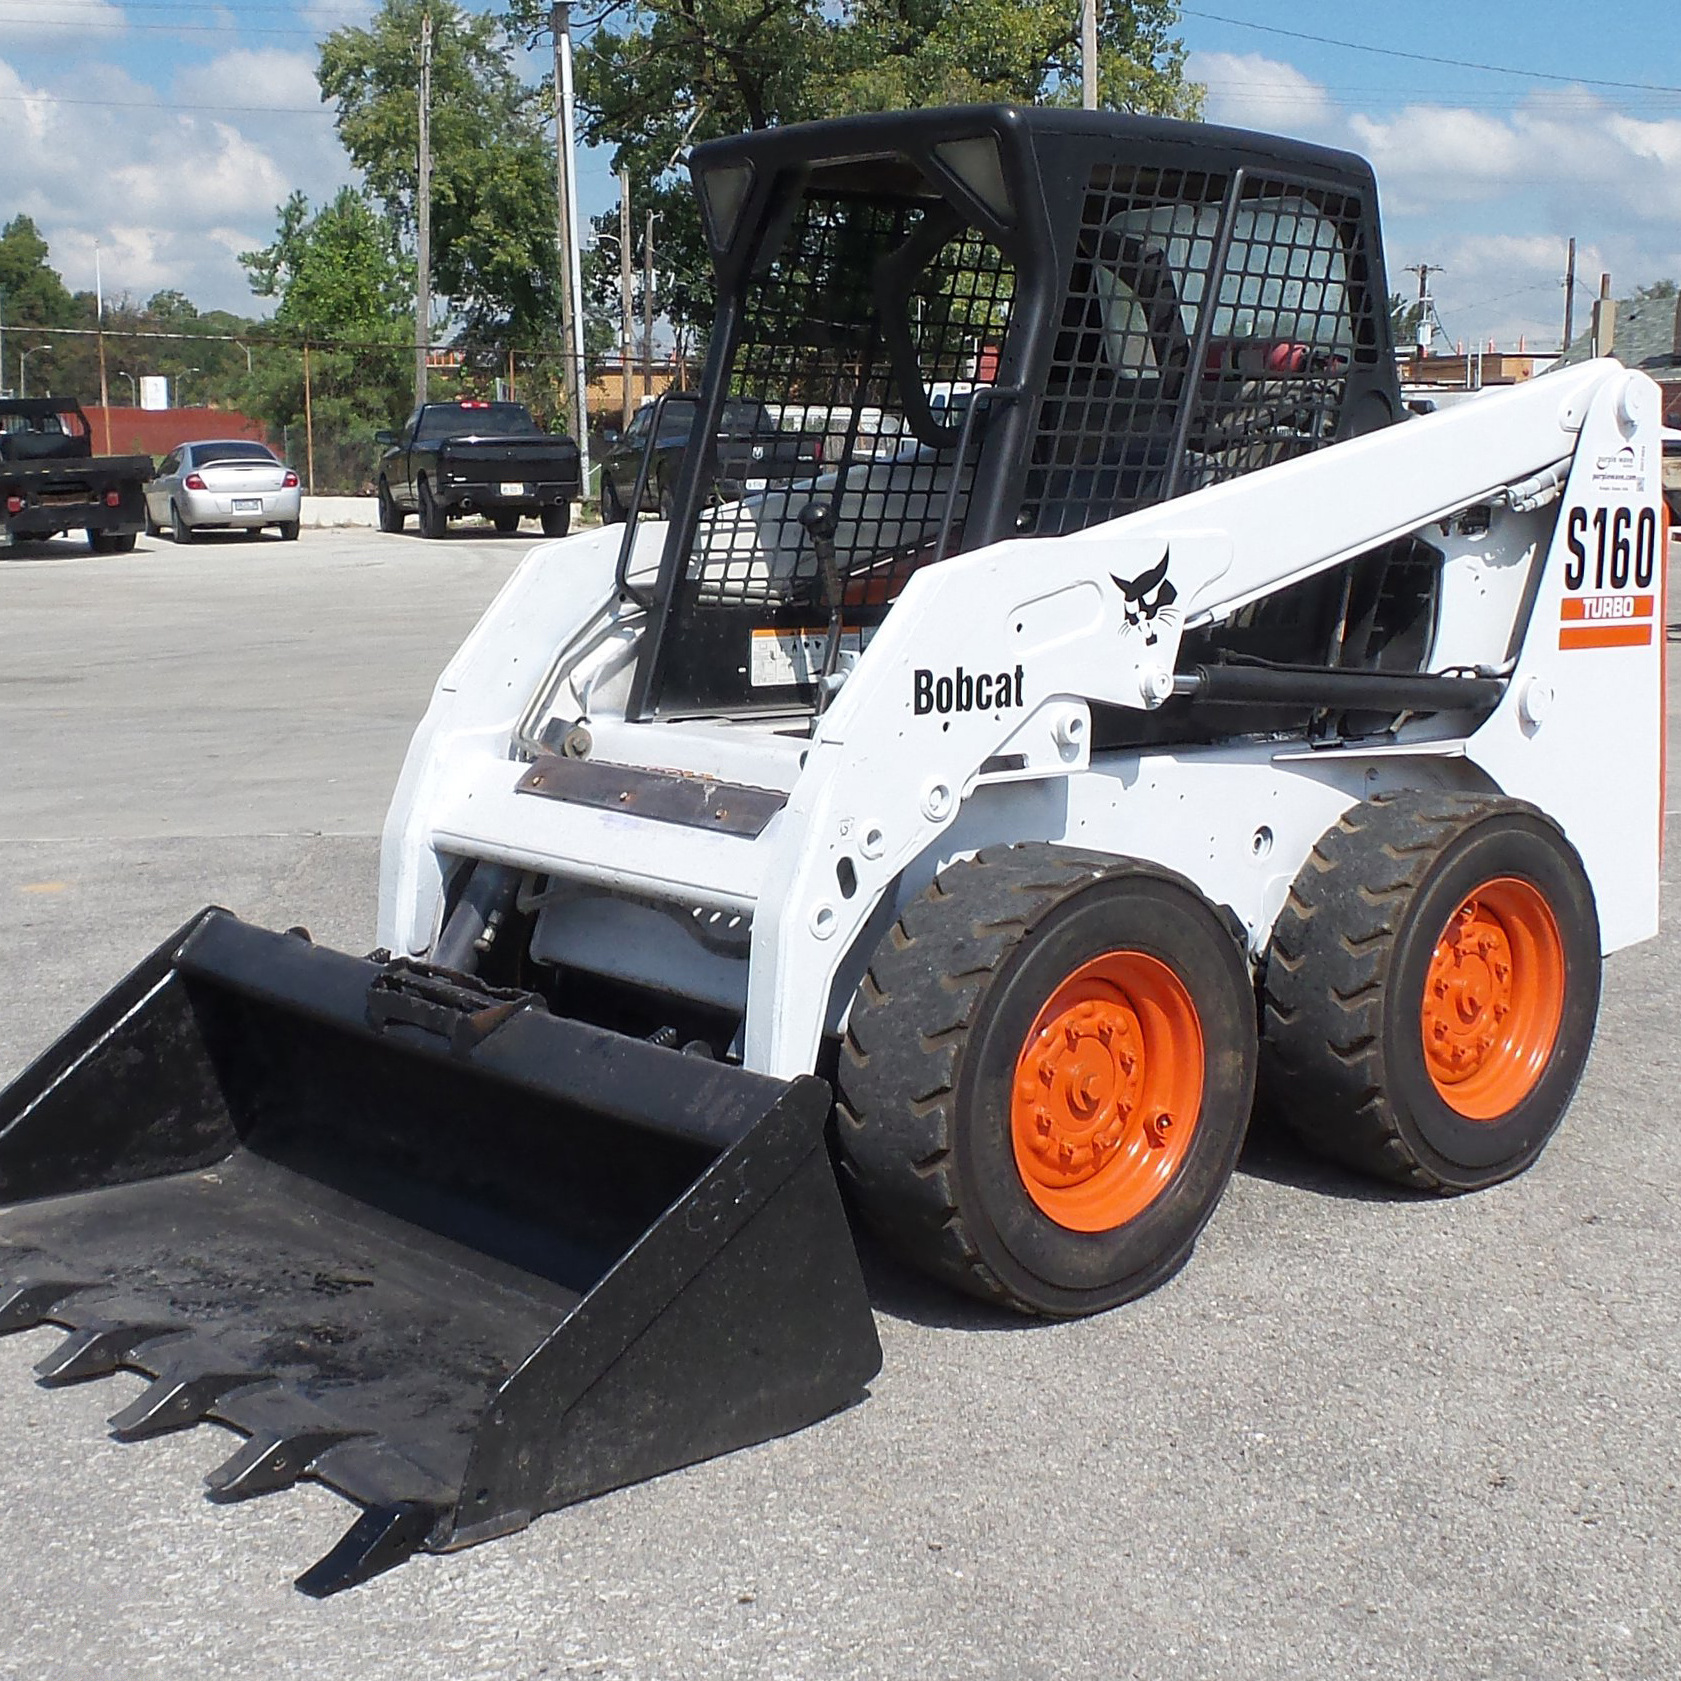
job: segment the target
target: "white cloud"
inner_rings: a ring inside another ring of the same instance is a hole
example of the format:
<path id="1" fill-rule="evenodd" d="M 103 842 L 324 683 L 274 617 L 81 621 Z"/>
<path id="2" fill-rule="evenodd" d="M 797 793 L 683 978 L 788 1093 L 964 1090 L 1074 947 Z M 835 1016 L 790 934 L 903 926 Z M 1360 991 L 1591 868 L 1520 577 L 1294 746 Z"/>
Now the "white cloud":
<path id="1" fill-rule="evenodd" d="M 36 85 L 0 58 L 0 110 L 20 116 L 0 157 L 0 210 L 30 214 L 50 242 L 53 261 L 74 289 L 92 288 L 94 241 L 99 241 L 106 292 L 144 298 L 162 287 L 180 289 L 205 308 L 255 309 L 236 256 L 271 239 L 277 206 L 297 187 L 319 201 L 351 177 L 314 79 L 314 53 L 239 49 L 179 72 L 169 98 L 108 63 L 82 68 L 72 86 Z"/>
<path id="2" fill-rule="evenodd" d="M 1443 103 L 1357 110 L 1287 62 L 1254 54 L 1199 52 L 1189 55 L 1187 74 L 1208 86 L 1207 115 L 1211 121 L 1302 137 L 1355 151 L 1371 160 L 1379 181 L 1391 283 L 1411 290 L 1401 265 L 1425 261 L 1444 269 L 1432 282 L 1449 333 L 1473 342 L 1556 344 L 1563 318 L 1562 278 L 1568 237 L 1579 237 L 1577 330 L 1585 330 L 1588 300 L 1602 272 L 1610 272 L 1620 295 L 1660 277 L 1681 275 L 1681 120 L 1637 119 L 1590 91 L 1570 86 L 1532 94 L 1501 111 Z"/>
<path id="3" fill-rule="evenodd" d="M 92 39 L 101 43 L 126 33 L 128 18 L 122 9 L 108 0 L 6 0 L 4 25 L 7 43 L 19 47 L 63 46 Z"/>
<path id="4" fill-rule="evenodd" d="M 1208 88 L 1204 115 L 1208 121 L 1229 126 L 1304 136 L 1334 120 L 1334 112 L 1324 89 L 1290 64 L 1260 55 L 1197 51 L 1187 55 L 1186 76 Z"/>
<path id="5" fill-rule="evenodd" d="M 1611 206 L 1638 220 L 1662 221 L 1681 215 L 1681 122 L 1641 122 L 1626 117 L 1591 95 L 1532 97 L 1507 115 L 1496 115 L 1447 106 L 1409 106 L 1389 119 L 1355 115 L 1348 124 L 1356 145 L 1370 157 L 1389 196 L 1410 212 L 1447 201 L 1485 201 L 1515 190 L 1543 191 L 1554 205 L 1602 216 Z"/>

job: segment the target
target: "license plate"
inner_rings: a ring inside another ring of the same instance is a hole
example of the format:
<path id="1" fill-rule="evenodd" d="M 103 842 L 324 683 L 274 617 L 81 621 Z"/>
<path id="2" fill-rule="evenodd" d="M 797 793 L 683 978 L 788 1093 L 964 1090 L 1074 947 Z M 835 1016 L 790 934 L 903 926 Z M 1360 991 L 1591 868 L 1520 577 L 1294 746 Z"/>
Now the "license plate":
<path id="1" fill-rule="evenodd" d="M 524 483 L 512 483 L 504 482 L 499 485 L 500 494 L 506 498 L 519 498 L 525 496 L 526 488 Z"/>
<path id="2" fill-rule="evenodd" d="M 262 498 L 234 498 L 232 504 L 232 510 L 237 513 L 256 512 L 261 512 L 263 508 Z"/>
<path id="3" fill-rule="evenodd" d="M 750 478 L 745 481 L 745 489 L 750 492 L 765 490 L 769 481 L 765 478 Z"/>

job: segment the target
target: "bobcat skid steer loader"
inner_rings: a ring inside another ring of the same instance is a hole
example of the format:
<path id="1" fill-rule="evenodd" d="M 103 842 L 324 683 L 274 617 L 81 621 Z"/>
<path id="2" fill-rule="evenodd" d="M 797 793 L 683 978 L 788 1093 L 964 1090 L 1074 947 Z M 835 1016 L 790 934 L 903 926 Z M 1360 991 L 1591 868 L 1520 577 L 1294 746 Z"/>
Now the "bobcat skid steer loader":
<path id="1" fill-rule="evenodd" d="M 1145 1292 L 1183 1264 L 1230 1177 L 1256 1096 L 1328 1156 L 1403 1184 L 1456 1193 L 1521 1172 L 1562 1120 L 1591 1045 L 1602 955 L 1656 931 L 1661 780 L 1664 556 L 1657 388 L 1601 361 L 1424 418 L 1401 421 L 1370 170 L 1356 158 L 1255 135 L 1108 115 L 981 107 L 833 121 L 703 145 L 691 165 L 718 278 L 718 312 L 672 515 L 533 549 L 451 663 L 413 740 L 384 834 L 377 953 L 358 959 L 209 910 L 166 942 L 0 1098 L 0 1329 L 67 1328 L 39 1371 L 52 1384 L 130 1368 L 155 1380 L 113 1423 L 127 1437 L 213 1420 L 245 1438 L 210 1483 L 227 1500 L 315 1477 L 364 1509 L 301 1586 L 330 1593 L 424 1549 L 467 1546 L 571 1501 L 803 1425 L 861 1396 L 881 1357 L 836 1184 L 897 1250 L 961 1289 L 1030 1314 L 1087 1314 Z M 731 401 L 800 435 L 724 494 L 718 429 Z"/>

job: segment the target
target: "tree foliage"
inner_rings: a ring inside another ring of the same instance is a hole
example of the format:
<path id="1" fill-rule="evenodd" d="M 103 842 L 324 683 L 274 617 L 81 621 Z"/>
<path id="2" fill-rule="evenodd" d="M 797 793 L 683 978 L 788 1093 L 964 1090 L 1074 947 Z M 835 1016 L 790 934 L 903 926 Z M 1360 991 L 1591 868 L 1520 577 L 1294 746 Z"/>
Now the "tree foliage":
<path id="1" fill-rule="evenodd" d="M 13 328 L 71 326 L 75 312 L 72 296 L 58 273 L 49 263 L 49 246 L 30 217 L 19 213 L 0 230 L 0 302 L 6 325 Z"/>
<path id="2" fill-rule="evenodd" d="M 323 43 L 317 77 L 324 97 L 336 100 L 339 137 L 374 198 L 408 240 L 415 233 L 418 166 L 418 46 L 422 16 L 431 15 L 433 30 L 431 96 L 433 291 L 448 300 L 472 344 L 535 344 L 553 332 L 557 311 L 554 157 L 541 89 L 521 82 L 514 65 L 513 44 L 499 21 L 443 0 L 385 0 L 367 26 L 336 29 Z"/>
<path id="3" fill-rule="evenodd" d="M 614 166 L 629 168 L 636 205 L 660 212 L 666 311 L 676 322 L 704 322 L 711 308 L 706 256 L 688 183 L 675 170 L 686 144 L 749 129 L 850 113 L 968 102 L 1077 103 L 1080 89 L 1079 6 L 1068 0 L 725 0 L 635 0 L 609 14 L 577 51 L 577 80 L 583 140 L 613 148 Z M 1183 79 L 1184 48 L 1172 33 L 1178 12 L 1173 0 L 1123 0 L 1100 8 L 1100 102 L 1111 109 L 1188 117 L 1199 114 L 1202 90 Z M 533 38 L 546 26 L 546 0 L 513 0 L 512 14 Z"/>
<path id="4" fill-rule="evenodd" d="M 317 434 L 367 455 L 374 429 L 397 422 L 410 406 L 413 370 L 412 270 L 400 252 L 396 230 L 387 216 L 361 192 L 346 186 L 330 203 L 313 213 L 303 194 L 295 193 L 280 209 L 274 243 L 240 257 L 256 295 L 277 300 L 273 323 L 301 343 L 310 343 L 310 405 Z M 251 398 L 263 417 L 282 430 L 300 424 L 305 408 L 303 360 L 298 348 L 266 345 L 254 358 Z"/>

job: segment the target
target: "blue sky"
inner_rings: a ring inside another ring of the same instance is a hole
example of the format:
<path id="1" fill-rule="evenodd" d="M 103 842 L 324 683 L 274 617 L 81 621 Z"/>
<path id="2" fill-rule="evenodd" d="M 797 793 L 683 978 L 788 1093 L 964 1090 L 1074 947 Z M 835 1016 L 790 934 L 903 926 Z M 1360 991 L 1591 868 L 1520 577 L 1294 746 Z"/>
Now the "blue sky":
<path id="1" fill-rule="evenodd" d="M 1624 0 L 1615 8 L 1545 1 L 1396 0 L 1382 7 L 1338 0 L 1210 0 L 1183 10 L 1191 72 L 1208 86 L 1210 118 L 1344 145 L 1373 159 L 1382 188 L 1391 275 L 1420 260 L 1443 266 L 1434 286 L 1447 333 L 1466 342 L 1556 342 L 1562 320 L 1564 244 L 1573 233 L 1581 243 L 1578 324 L 1603 268 L 1620 292 L 1681 271 L 1681 7 L 1673 0 Z M 367 14 L 362 0 L 0 0 L 0 218 L 26 209 L 50 237 L 54 259 L 74 286 L 92 284 L 94 239 L 100 240 L 107 288 L 140 296 L 172 284 L 206 305 L 251 308 L 235 254 L 269 237 L 275 205 L 296 187 L 319 199 L 349 176 L 312 78 L 315 44 L 327 30 Z M 602 160 L 585 167 L 585 209 L 605 209 L 614 191 Z"/>

